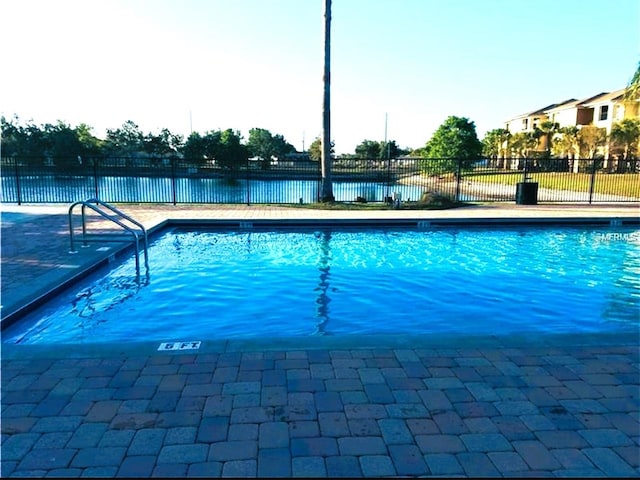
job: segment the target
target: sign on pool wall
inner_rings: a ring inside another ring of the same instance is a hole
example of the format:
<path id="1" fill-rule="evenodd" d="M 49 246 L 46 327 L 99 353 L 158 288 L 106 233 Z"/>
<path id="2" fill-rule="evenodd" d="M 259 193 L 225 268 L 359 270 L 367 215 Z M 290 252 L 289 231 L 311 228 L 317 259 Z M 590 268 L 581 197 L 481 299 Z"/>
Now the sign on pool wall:
<path id="1" fill-rule="evenodd" d="M 192 341 L 188 342 L 165 342 L 160 344 L 157 351 L 174 351 L 195 350 L 199 349 L 202 341 Z"/>

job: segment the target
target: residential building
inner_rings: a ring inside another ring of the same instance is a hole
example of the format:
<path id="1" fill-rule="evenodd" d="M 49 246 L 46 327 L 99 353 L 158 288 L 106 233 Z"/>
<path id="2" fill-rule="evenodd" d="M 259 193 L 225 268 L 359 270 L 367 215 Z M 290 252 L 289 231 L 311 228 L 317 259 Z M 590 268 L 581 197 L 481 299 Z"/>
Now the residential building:
<path id="1" fill-rule="evenodd" d="M 583 108 L 590 109 L 593 113 L 593 125 L 599 128 L 605 128 L 608 134 L 610 134 L 613 123 L 620 121 L 626 118 L 634 118 L 633 112 L 629 108 L 625 108 L 625 104 L 622 100 L 626 89 L 621 89 L 610 93 L 605 93 L 583 102 Z M 635 114 L 637 117 L 637 108 Z"/>
<path id="2" fill-rule="evenodd" d="M 593 123 L 593 117 L 594 113 L 593 108 L 587 108 L 584 103 L 606 94 L 604 92 L 584 100 L 572 100 L 546 110 L 545 113 L 549 121 L 556 123 L 561 127 L 589 125 Z"/>
<path id="3" fill-rule="evenodd" d="M 555 107 L 559 104 L 552 104 L 543 108 L 526 113 L 513 118 L 507 121 L 505 128 L 512 134 L 520 132 L 535 131 L 540 125 L 544 121 L 548 120 L 548 116 L 545 112 L 550 109 Z"/>
<path id="4" fill-rule="evenodd" d="M 628 118 L 639 118 L 639 102 L 624 102 L 625 88 L 611 92 L 605 92 L 580 100 L 574 98 L 517 116 L 506 121 L 505 128 L 512 133 L 532 131 L 539 127 L 542 122 L 547 121 L 558 123 L 560 127 L 573 126 L 593 125 L 600 128 L 605 128 L 609 135 L 613 123 Z"/>
<path id="5" fill-rule="evenodd" d="M 627 118 L 640 118 L 640 98 L 633 101 L 623 98 L 627 89 L 623 88 L 612 92 L 603 92 L 581 100 L 571 99 L 520 115 L 506 121 L 505 128 L 512 134 L 523 132 L 533 132 L 545 121 L 557 123 L 559 127 L 576 126 L 580 128 L 587 125 L 592 125 L 606 130 L 608 136 L 611 132 L 613 124 Z M 535 150 L 540 151 L 544 150 L 546 144 L 544 135 Z M 607 145 L 601 153 L 606 159 L 609 155 L 609 145 Z"/>

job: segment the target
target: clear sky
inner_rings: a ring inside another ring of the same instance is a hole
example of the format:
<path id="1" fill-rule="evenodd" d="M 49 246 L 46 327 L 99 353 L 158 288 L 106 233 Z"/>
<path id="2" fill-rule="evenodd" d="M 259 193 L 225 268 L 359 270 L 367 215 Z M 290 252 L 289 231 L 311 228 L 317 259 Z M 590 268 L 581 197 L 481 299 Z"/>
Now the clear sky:
<path id="1" fill-rule="evenodd" d="M 166 128 L 177 134 L 231 128 L 240 131 L 246 140 L 250 127 L 264 128 L 283 136 L 300 151 L 322 132 L 324 0 L 0 0 L 2 47 L 0 78 L 0 115 L 43 124 L 61 120 L 73 126 L 86 122 L 98 137 L 132 119 L 146 133 Z M 331 85 L 332 133 L 337 153 L 351 153 L 363 139 L 383 141 L 385 136 L 402 147 L 421 148 L 449 115 L 467 117 L 475 123 L 480 139 L 490 129 L 503 127 L 508 118 L 571 98 L 580 99 L 626 87 L 640 60 L 640 0 L 333 0 L 332 16 Z"/>

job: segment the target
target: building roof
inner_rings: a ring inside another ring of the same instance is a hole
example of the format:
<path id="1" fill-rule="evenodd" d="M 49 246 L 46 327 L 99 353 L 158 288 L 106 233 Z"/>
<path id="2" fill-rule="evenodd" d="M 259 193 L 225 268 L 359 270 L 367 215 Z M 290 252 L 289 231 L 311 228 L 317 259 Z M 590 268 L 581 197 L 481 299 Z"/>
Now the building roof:
<path id="1" fill-rule="evenodd" d="M 508 120 L 508 122 L 519 119 L 524 118 L 530 117 L 538 115 L 545 115 L 547 111 L 558 107 L 572 101 L 575 101 L 575 99 L 570 99 L 559 103 L 555 103 L 539 109 L 523 114 L 519 115 Z"/>
<path id="2" fill-rule="evenodd" d="M 581 106 L 588 107 L 592 107 L 596 105 L 617 100 L 621 98 L 625 92 L 626 88 L 625 88 L 610 92 L 602 93 L 591 98 L 587 99 L 581 103 Z"/>
<path id="3" fill-rule="evenodd" d="M 579 100 L 574 98 L 566 100 L 562 102 L 549 105 L 543 108 L 519 115 L 507 120 L 507 123 L 516 120 L 539 115 L 544 115 L 566 109 L 583 107 L 587 108 L 591 108 L 596 105 L 608 102 L 620 100 L 626 91 L 626 87 L 612 92 L 603 92 L 587 98 Z"/>
<path id="4" fill-rule="evenodd" d="M 584 99 L 580 100 L 576 99 L 572 99 L 557 105 L 545 111 L 545 113 L 557 112 L 557 111 L 580 107 L 583 103 L 591 100 L 604 94 L 605 93 L 601 93 L 594 96 Z"/>
<path id="5" fill-rule="evenodd" d="M 555 106 L 545 111 L 545 113 L 551 113 L 566 109 L 583 107 L 586 108 L 590 108 L 597 104 L 605 103 L 605 102 L 618 100 L 623 96 L 626 89 L 620 89 L 613 92 L 602 92 L 593 96 L 579 100 L 574 99 Z"/>

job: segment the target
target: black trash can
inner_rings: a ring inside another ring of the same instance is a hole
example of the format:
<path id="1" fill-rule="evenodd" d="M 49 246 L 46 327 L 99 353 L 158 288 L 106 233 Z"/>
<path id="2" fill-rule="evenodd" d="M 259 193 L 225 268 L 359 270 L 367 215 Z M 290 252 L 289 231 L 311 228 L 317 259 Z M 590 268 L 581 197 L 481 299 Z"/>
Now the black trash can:
<path id="1" fill-rule="evenodd" d="M 516 204 L 521 205 L 537 205 L 538 182 L 521 182 L 517 183 L 516 194 Z"/>

